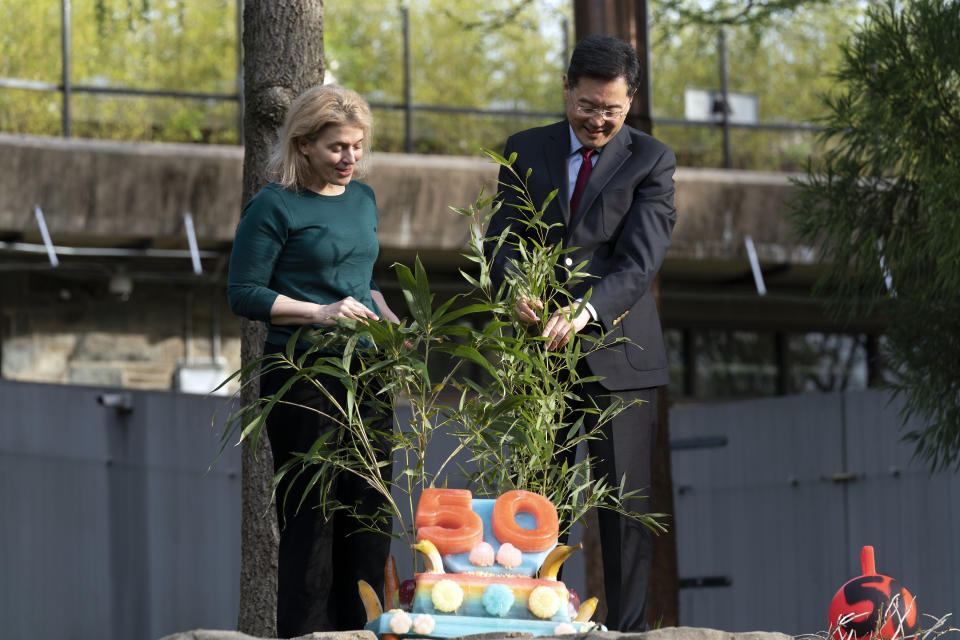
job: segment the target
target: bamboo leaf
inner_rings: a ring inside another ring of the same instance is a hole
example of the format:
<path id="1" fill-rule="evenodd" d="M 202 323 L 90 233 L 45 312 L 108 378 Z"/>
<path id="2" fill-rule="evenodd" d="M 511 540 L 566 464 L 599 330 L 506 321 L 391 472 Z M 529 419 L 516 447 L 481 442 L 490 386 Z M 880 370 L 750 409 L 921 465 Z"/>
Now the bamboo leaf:
<path id="1" fill-rule="evenodd" d="M 498 371 L 492 365 L 476 348 L 466 345 L 458 345 L 450 352 L 453 356 L 466 359 L 479 365 L 485 369 L 491 376 L 498 376 Z"/>

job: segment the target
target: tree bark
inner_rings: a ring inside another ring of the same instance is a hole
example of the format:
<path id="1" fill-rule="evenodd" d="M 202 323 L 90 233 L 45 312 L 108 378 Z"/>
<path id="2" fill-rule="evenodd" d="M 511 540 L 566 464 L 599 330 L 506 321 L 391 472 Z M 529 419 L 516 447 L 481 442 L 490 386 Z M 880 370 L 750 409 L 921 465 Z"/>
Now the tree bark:
<path id="1" fill-rule="evenodd" d="M 652 470 L 651 503 L 652 510 L 670 515 L 667 533 L 654 536 L 652 547 L 653 558 L 648 593 L 648 623 L 656 627 L 677 625 L 679 620 L 678 571 L 675 525 L 673 518 L 673 494 L 670 458 L 668 414 L 668 396 L 664 386 L 658 393 L 659 423 Z M 642 75 L 641 84 L 632 102 L 626 123 L 649 134 L 652 128 L 649 74 L 649 49 L 646 0 L 574 0 L 574 20 L 577 40 L 589 35 L 600 34 L 618 37 L 630 43 L 639 55 Z M 653 283 L 658 309 L 660 313 L 660 278 L 659 273 Z M 602 577 L 588 576 L 588 583 L 602 582 Z M 587 564 L 589 570 L 596 571 L 600 562 Z"/>
<path id="2" fill-rule="evenodd" d="M 666 525 L 669 531 L 654 536 L 652 542 L 652 555 L 651 578 L 648 590 L 648 623 L 653 628 L 674 627 L 679 625 L 679 589 L 676 523 L 674 516 L 674 508 L 668 413 L 668 387 L 659 387 L 658 398 L 659 424 L 652 473 L 651 508 L 653 512 L 667 514 Z"/>
<path id="3" fill-rule="evenodd" d="M 244 88 L 243 103 L 244 155 L 242 197 L 244 204 L 267 183 L 266 163 L 289 105 L 295 97 L 308 88 L 322 83 L 325 64 L 323 45 L 323 0 L 245 0 L 243 16 Z M 272 506 L 270 484 L 273 472 L 272 458 L 265 430 L 254 452 L 249 442 L 244 442 L 242 457 L 242 512 L 241 575 L 238 631 L 263 638 L 276 636 L 277 576 L 277 547 L 279 536 L 275 510 Z M 263 324 L 244 320 L 242 324 L 242 362 L 244 366 L 260 357 L 266 332 Z M 255 380 L 242 391 L 241 400 L 246 406 L 259 396 L 259 383 Z"/>
<path id="4" fill-rule="evenodd" d="M 276 627 L 278 547 L 279 535 L 276 514 L 271 501 L 272 455 L 265 431 L 255 450 L 248 439 L 242 446 L 242 500 L 240 598 L 237 627 L 239 631 L 258 637 L 276 637 Z M 264 324 L 243 319 L 241 323 L 242 341 L 241 354 L 244 366 L 260 357 L 266 332 Z M 246 406 L 259 396 L 259 380 L 254 380 L 241 392 L 241 402 Z"/>

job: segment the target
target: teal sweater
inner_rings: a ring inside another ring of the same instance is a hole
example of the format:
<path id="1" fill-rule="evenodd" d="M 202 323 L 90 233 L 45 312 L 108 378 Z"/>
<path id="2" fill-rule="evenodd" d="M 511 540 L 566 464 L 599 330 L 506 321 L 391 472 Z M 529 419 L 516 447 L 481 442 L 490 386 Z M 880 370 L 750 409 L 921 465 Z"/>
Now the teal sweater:
<path id="1" fill-rule="evenodd" d="M 296 192 L 271 183 L 253 197 L 244 209 L 235 237 L 230 262 L 228 281 L 228 297 L 232 312 L 247 318 L 266 322 L 269 330 L 266 342 L 283 347 L 298 326 L 270 325 L 270 310 L 279 293 L 298 301 L 330 304 L 351 295 L 379 315 L 380 311 L 371 298 L 371 289 L 378 290 L 372 279 L 372 271 L 379 249 L 377 237 L 378 215 L 373 191 L 365 184 L 350 181 L 342 195 L 326 196 L 309 191 Z"/>

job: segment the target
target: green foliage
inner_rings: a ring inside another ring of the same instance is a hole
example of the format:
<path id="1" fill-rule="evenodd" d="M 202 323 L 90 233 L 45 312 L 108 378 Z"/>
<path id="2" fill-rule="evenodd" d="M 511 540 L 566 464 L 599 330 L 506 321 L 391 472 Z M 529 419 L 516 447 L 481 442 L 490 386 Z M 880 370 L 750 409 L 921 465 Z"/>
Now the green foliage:
<path id="1" fill-rule="evenodd" d="M 684 118 L 684 89 L 719 90 L 719 26 L 725 26 L 729 91 L 756 95 L 759 121 L 770 123 L 810 123 L 827 114 L 820 96 L 829 91 L 835 82 L 828 72 L 838 67 L 841 59 L 839 45 L 849 34 L 850 26 L 862 19 L 863 3 L 856 0 L 844 0 L 826 5 L 818 0 L 791 1 L 792 9 L 771 13 L 773 3 L 750 3 L 751 11 L 768 10 L 762 19 L 732 20 L 727 18 L 747 10 L 748 2 L 726 2 L 714 12 L 698 1 L 651 0 L 650 41 L 655 135 L 675 150 L 681 166 L 723 166 L 721 129 L 660 124 L 656 120 Z M 792 131 L 756 131 L 733 128 L 731 144 L 734 168 L 788 171 L 801 171 L 811 155 L 818 157 L 823 153 L 812 133 Z"/>
<path id="2" fill-rule="evenodd" d="M 521 188 L 530 241 L 508 231 L 495 242 L 517 245 L 521 257 L 513 263 L 515 272 L 502 286 L 494 288 L 484 250 L 483 225 L 500 205 L 494 198 L 479 197 L 471 207 L 454 211 L 470 218 L 472 233 L 467 258 L 477 264 L 476 276 L 464 273 L 472 291 L 437 303 L 419 258 L 413 268 L 394 265 L 409 311 L 409 324 L 343 322 L 340 328 L 311 335 L 312 346 L 301 356 L 294 354 L 295 336 L 284 353 L 269 356 L 234 374 L 249 382 L 258 365 L 268 369 L 281 367 L 290 372 L 290 382 L 304 380 L 333 402 L 335 396 L 314 381 L 318 373 L 333 375 L 347 390 L 347 401 L 327 418 L 337 425 L 334 435 L 326 435 L 278 472 L 275 484 L 288 474 L 307 475 L 311 485 L 329 486 L 340 472 L 358 474 L 387 500 L 390 510 L 364 522 L 371 529 L 389 533 L 394 519 L 411 542 L 415 495 L 423 488 L 443 486 L 452 474 L 463 475 L 453 459 L 464 455 L 475 468 L 465 476 L 475 495 L 491 497 L 516 488 L 544 494 L 557 506 L 561 519 L 568 524 L 581 518 L 589 507 L 612 508 L 656 529 L 662 528 L 654 516 L 630 512 L 626 501 L 637 496 L 591 476 L 592 458 L 569 466 L 554 464 L 555 456 L 599 435 L 599 427 L 626 407 L 617 403 L 601 412 L 590 399 L 578 396 L 580 385 L 597 378 L 579 378 L 576 364 L 590 345 L 587 338 L 573 339 L 562 350 L 546 350 L 546 339 L 514 318 L 513 309 L 519 295 L 537 295 L 550 310 L 572 302 L 564 287 L 585 277 L 581 265 L 573 268 L 566 283 L 558 281 L 556 267 L 567 251 L 544 243 L 548 226 L 541 219 L 546 202 L 536 208 Z M 271 409 L 284 398 L 282 392 L 259 401 L 233 415 L 229 433 L 256 440 Z M 428 443 L 440 432 L 455 434 L 459 443 L 437 468 L 427 468 Z M 387 433 L 377 430 L 385 415 L 395 414 L 399 402 L 410 408 L 412 420 Z M 396 459 L 395 480 L 380 474 L 384 460 Z M 580 432 L 585 416 L 597 415 L 598 427 Z M 440 379 L 430 376 L 437 359 L 448 365 Z M 328 510 L 354 507 L 327 501 L 321 506 Z M 465 375 L 468 364 L 485 372 L 479 377 Z M 496 162 L 510 167 L 512 160 L 489 154 Z M 397 493 L 405 497 L 406 505 L 394 501 Z"/>
<path id="3" fill-rule="evenodd" d="M 571 6 L 567 0 L 333 0 L 325 4 L 325 44 L 329 73 L 338 81 L 357 90 L 375 105 L 403 103 L 403 51 L 401 6 L 409 6 L 411 31 L 412 99 L 416 105 L 530 111 L 551 114 L 532 116 L 416 111 L 412 119 L 415 152 L 474 155 L 482 148 L 501 149 L 509 133 L 556 120 L 563 112 L 561 84 L 573 38 Z M 727 25 L 731 91 L 757 94 L 762 121 L 807 122 L 824 114 L 818 95 L 828 90 L 832 81 L 822 72 L 837 66 L 837 43 L 863 12 L 861 0 L 736 0 L 650 0 L 654 118 L 682 118 L 684 88 L 718 89 L 717 25 Z M 79 85 L 165 89 L 231 94 L 236 90 L 236 14 L 233 0 L 100 0 L 72 5 L 72 83 Z M 238 105 L 232 102 L 77 93 L 72 98 L 74 135 L 118 139 L 226 143 L 237 143 Z M 18 2 L 0 0 L 0 76 L 59 83 L 60 64 L 59 1 Z M 820 153 L 810 133 L 733 130 L 734 167 L 799 171 L 807 155 Z M 57 136 L 60 130 L 61 100 L 59 93 L 0 89 L 0 130 Z M 676 150 L 681 164 L 688 166 L 720 166 L 722 155 L 719 128 L 658 125 L 655 134 Z M 384 106 L 375 108 L 375 149 L 386 151 L 405 151 L 404 112 Z"/>
<path id="4" fill-rule="evenodd" d="M 825 114 L 819 97 L 833 82 L 824 72 L 839 63 L 838 44 L 863 13 L 862 1 L 721 2 L 708 10 L 698 1 L 650 0 L 651 70 L 654 118 L 683 118 L 685 88 L 719 89 L 716 26 L 726 24 L 731 91 L 757 94 L 762 122 L 809 122 Z M 569 53 L 564 51 L 559 18 L 569 15 L 569 4 L 548 0 L 458 0 L 454 2 L 411 1 L 413 92 L 414 103 L 545 111 L 563 114 L 561 81 Z M 366 4 L 335 2 L 327 4 L 326 45 L 331 71 L 339 81 L 354 87 L 374 103 L 402 103 L 403 64 L 399 2 L 380 0 L 372 13 Z M 482 147 L 501 149 L 508 133 L 557 119 L 416 112 L 413 122 L 416 152 L 474 154 Z M 739 168 L 801 171 L 809 154 L 817 152 L 812 133 L 734 130 L 734 165 Z M 656 125 L 655 134 L 676 150 L 684 166 L 718 166 L 723 163 L 719 128 Z M 403 151 L 403 113 L 384 109 L 377 112 L 378 131 L 375 140 L 378 150 Z"/>
<path id="5" fill-rule="evenodd" d="M 556 192 L 538 205 L 530 199 L 525 177 L 514 174 L 517 182 L 506 187 L 516 189 L 519 199 L 519 223 L 526 228 L 521 234 L 507 230 L 493 242 L 515 246 L 518 258 L 512 259 L 501 288 L 494 290 L 487 261 L 483 259 L 480 212 L 486 203 L 479 202 L 467 212 L 474 219 L 470 259 L 479 264 L 481 277 L 471 283 L 493 319 L 472 339 L 492 357 L 495 374 L 487 387 L 470 386 L 477 395 L 463 396 L 463 419 L 457 421 L 461 429 L 455 432 L 468 447 L 478 470 L 469 479 L 481 493 L 496 495 L 512 488 L 526 489 L 548 496 L 568 522 L 580 519 L 591 505 L 611 508 L 641 519 L 650 526 L 657 527 L 654 518 L 628 512 L 624 501 L 631 496 L 590 476 L 592 460 L 570 467 L 554 464 L 559 453 L 574 451 L 580 443 L 600 436 L 599 428 L 626 407 L 616 402 L 601 413 L 595 406 L 583 407 L 579 389 L 584 384 L 598 378 L 579 378 L 576 366 L 587 350 L 612 346 L 628 340 L 622 339 L 599 346 L 604 340 L 582 335 L 557 351 L 548 350 L 537 326 L 529 327 L 513 319 L 513 309 L 521 296 L 543 300 L 547 318 L 550 310 L 570 306 L 572 318 L 582 311 L 567 289 L 587 278 L 585 263 L 571 266 L 561 281 L 557 275 L 557 266 L 571 250 L 547 244 L 549 225 L 543 221 L 543 213 Z M 494 161 L 513 170 L 514 157 L 507 159 L 488 151 Z M 588 415 L 597 416 L 597 427 L 580 432 Z M 505 412 L 490 419 L 490 407 L 503 408 Z M 588 302 L 588 293 L 580 304 Z"/>
<path id="6" fill-rule="evenodd" d="M 885 354 L 896 376 L 889 384 L 906 398 L 904 418 L 917 415 L 927 426 L 907 435 L 916 442 L 916 453 L 934 468 L 960 467 L 960 333 L 956 330 L 960 308 L 960 98 L 960 4 L 946 0 L 917 0 L 904 4 L 888 0 L 869 9 L 866 22 L 843 48 L 843 62 L 836 76 L 841 88 L 828 96 L 825 138 L 835 145 L 826 158 L 823 172 L 809 172 L 795 205 L 794 219 L 803 238 L 820 247 L 822 259 L 833 264 L 821 287 L 836 295 L 836 311 L 851 314 L 882 314 L 889 320 Z"/>
<path id="7" fill-rule="evenodd" d="M 229 94 L 235 94 L 237 73 L 236 4 L 233 0 L 98 0 L 71 3 L 71 83 L 78 86 L 117 87 Z M 80 137 L 222 143 L 237 143 L 238 103 L 74 92 L 71 101 L 73 134 Z M 0 76 L 60 84 L 60 0 L 18 1 L 0 0 Z M 0 89 L 0 130 L 50 135 L 60 134 L 61 102 L 60 94 Z"/>
<path id="8" fill-rule="evenodd" d="M 670 20 L 677 26 L 755 26 L 771 22 L 784 14 L 788 14 L 796 10 L 813 6 L 828 4 L 830 0 L 659 0 L 655 14 L 658 18 Z"/>
<path id="9" fill-rule="evenodd" d="M 412 100 L 419 105 L 541 112 L 534 116 L 416 111 L 412 119 L 415 152 L 474 155 L 482 148 L 502 148 L 509 133 L 556 120 L 563 115 L 561 83 L 573 37 L 571 5 L 567 0 L 332 0 L 325 5 L 325 45 L 329 74 L 378 105 L 403 103 L 403 50 L 401 6 L 409 6 L 411 31 Z M 730 91 L 757 94 L 761 122 L 809 122 L 826 114 L 819 96 L 829 90 L 833 80 L 826 72 L 839 64 L 839 43 L 863 16 L 863 0 L 649 0 L 654 120 L 683 118 L 684 88 L 718 89 L 717 26 L 727 28 Z M 164 89 L 232 94 L 236 92 L 236 3 L 231 0 L 100 0 L 72 5 L 72 83 L 79 85 Z M 73 93 L 73 135 L 119 139 L 223 143 L 238 143 L 238 104 L 233 102 Z M 0 0 L 0 76 L 59 83 L 60 63 L 59 1 L 19 2 Z M 732 147 L 736 168 L 795 171 L 803 168 L 805 158 L 822 154 L 811 133 L 734 129 Z M 59 93 L 0 89 L 0 130 L 56 136 L 60 132 L 61 100 Z M 676 150 L 680 164 L 687 166 L 721 166 L 722 154 L 720 128 L 656 125 L 656 135 Z M 405 151 L 404 113 L 396 108 L 375 107 L 375 149 L 385 151 Z"/>
<path id="10" fill-rule="evenodd" d="M 410 7 L 412 91 L 415 104 L 507 108 L 522 110 L 562 110 L 559 81 L 565 68 L 566 54 L 563 50 L 562 18 L 569 15 L 569 6 L 558 0 L 540 0 L 537 6 L 530 2 L 500 26 L 478 27 L 493 12 L 513 7 L 515 0 L 422 0 L 404 3 Z M 401 3 L 394 0 L 375 0 L 361 4 L 352 2 L 329 2 L 325 8 L 325 49 L 331 73 L 373 101 L 401 102 L 403 97 L 403 67 Z"/>
<path id="11" fill-rule="evenodd" d="M 411 34 L 412 100 L 416 105 L 554 112 L 556 117 L 530 118 L 415 112 L 413 131 L 416 152 L 476 155 L 481 148 L 501 148 L 510 132 L 556 120 L 563 112 L 561 78 L 566 66 L 562 20 L 570 14 L 569 3 L 556 0 L 418 0 L 402 3 L 395 0 L 372 0 L 362 3 L 341 1 L 328 2 L 325 8 L 325 47 L 330 73 L 340 82 L 354 88 L 373 103 L 402 104 L 404 72 L 401 5 L 409 5 Z M 376 149 L 402 152 L 404 143 L 403 112 L 377 109 Z"/>

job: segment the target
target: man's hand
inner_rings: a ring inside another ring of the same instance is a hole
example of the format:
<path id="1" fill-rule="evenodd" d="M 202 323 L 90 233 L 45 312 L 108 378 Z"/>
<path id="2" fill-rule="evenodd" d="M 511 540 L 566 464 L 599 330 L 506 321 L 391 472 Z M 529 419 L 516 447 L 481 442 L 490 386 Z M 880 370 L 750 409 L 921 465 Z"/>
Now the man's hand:
<path id="1" fill-rule="evenodd" d="M 570 317 L 576 312 L 576 306 L 567 306 L 558 310 L 551 316 L 543 330 L 542 336 L 549 339 L 546 344 L 547 350 L 554 350 L 564 347 L 573 335 L 583 329 L 591 319 L 590 313 L 584 306 L 576 317 Z"/>
<path id="2" fill-rule="evenodd" d="M 532 324 L 540 322 L 540 313 L 543 309 L 543 303 L 538 299 L 532 299 L 522 296 L 515 305 L 515 314 L 518 320 L 527 324 Z"/>

